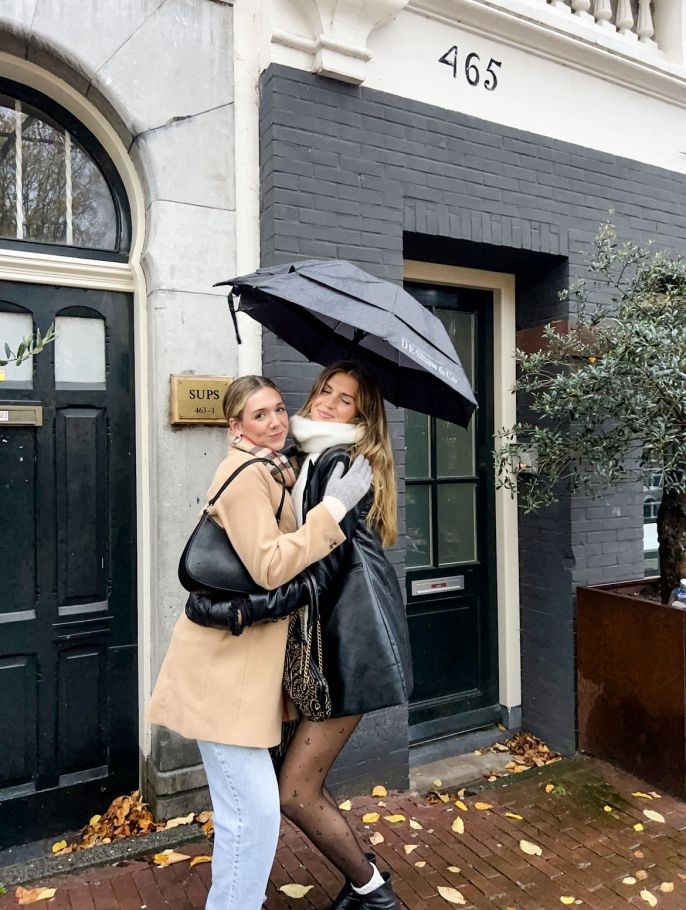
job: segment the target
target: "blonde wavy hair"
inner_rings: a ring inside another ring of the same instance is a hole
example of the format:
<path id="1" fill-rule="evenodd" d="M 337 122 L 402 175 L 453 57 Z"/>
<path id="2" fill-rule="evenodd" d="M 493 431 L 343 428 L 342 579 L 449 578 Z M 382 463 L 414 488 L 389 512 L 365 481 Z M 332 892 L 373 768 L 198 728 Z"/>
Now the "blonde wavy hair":
<path id="1" fill-rule="evenodd" d="M 352 422 L 360 425 L 365 429 L 362 438 L 352 449 L 353 458 L 360 454 L 367 458 L 372 469 L 373 479 L 372 485 L 373 501 L 367 520 L 370 526 L 375 528 L 384 547 L 392 546 L 397 541 L 397 493 L 394 461 L 383 397 L 379 389 L 361 365 L 352 361 L 339 361 L 325 368 L 317 377 L 306 401 L 298 413 L 309 418 L 312 404 L 324 387 L 336 373 L 344 373 L 355 379 L 358 384 L 356 399 L 357 416 Z"/>
<path id="2" fill-rule="evenodd" d="M 281 391 L 272 380 L 262 376 L 248 374 L 240 377 L 231 382 L 228 386 L 223 397 L 222 406 L 225 419 L 229 424 L 231 419 L 241 420 L 249 398 L 256 392 L 265 387 L 272 389 L 282 396 Z"/>

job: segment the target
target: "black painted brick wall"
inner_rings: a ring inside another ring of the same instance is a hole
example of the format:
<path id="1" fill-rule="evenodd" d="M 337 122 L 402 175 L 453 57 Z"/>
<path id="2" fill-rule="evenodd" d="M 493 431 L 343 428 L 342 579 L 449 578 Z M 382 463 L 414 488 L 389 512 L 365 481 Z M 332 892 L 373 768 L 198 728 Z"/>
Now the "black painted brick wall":
<path id="1" fill-rule="evenodd" d="M 584 259 L 599 224 L 611 215 L 621 236 L 639 241 L 654 239 L 662 247 L 686 251 L 686 177 L 651 166 L 509 128 L 392 95 L 344 84 L 274 65 L 263 75 L 261 87 L 261 220 L 263 265 L 306 257 L 348 257 L 377 276 L 401 282 L 404 256 L 515 273 L 517 284 L 517 321 L 520 328 L 564 315 L 555 291 L 584 273 Z M 630 487 L 598 501 L 566 497 L 554 508 L 520 520 L 523 724 L 568 753 L 575 749 L 574 584 L 634 577 L 642 563 L 642 491 Z M 291 407 L 299 403 L 316 371 L 273 338 L 264 339 L 264 370 L 285 385 Z M 379 723 L 392 751 L 402 748 L 402 717 Z M 376 729 L 367 723 L 361 734 L 372 762 Z M 363 748 L 353 741 L 350 756 L 358 771 L 364 763 Z M 402 413 L 394 414 L 394 434 L 402 450 Z M 394 554 L 400 571 L 403 553 Z"/>

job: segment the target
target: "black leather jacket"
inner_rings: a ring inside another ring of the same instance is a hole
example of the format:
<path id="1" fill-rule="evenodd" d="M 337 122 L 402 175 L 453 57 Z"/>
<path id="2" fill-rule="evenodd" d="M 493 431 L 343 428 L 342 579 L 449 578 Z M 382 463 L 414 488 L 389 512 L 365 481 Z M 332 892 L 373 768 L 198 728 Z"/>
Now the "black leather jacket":
<path id="1" fill-rule="evenodd" d="M 243 625 L 284 617 L 309 601 L 312 578 L 317 583 L 322 620 L 324 671 L 331 690 L 333 716 L 351 716 L 407 702 L 412 688 L 412 666 L 406 612 L 397 577 L 385 555 L 377 534 L 368 527 L 366 520 L 372 501 L 371 491 L 340 523 L 347 540 L 330 554 L 287 583 L 272 591 L 230 602 L 242 611 Z M 324 451 L 310 468 L 303 499 L 303 516 L 321 501 L 328 480 L 336 464 L 342 460 L 348 465 L 350 456 L 346 448 L 334 447 Z M 185 611 L 190 619 L 203 625 L 227 626 L 227 605 L 191 595 Z"/>

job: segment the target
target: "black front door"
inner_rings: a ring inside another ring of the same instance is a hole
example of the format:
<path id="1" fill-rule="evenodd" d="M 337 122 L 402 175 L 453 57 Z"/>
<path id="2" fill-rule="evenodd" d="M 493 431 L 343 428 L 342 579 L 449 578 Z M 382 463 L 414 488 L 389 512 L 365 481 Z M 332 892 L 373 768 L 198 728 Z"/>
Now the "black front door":
<path id="1" fill-rule="evenodd" d="M 406 497 L 408 614 L 416 684 L 410 709 L 411 741 L 424 741 L 484 726 L 500 719 L 498 688 L 494 475 L 493 468 L 493 300 L 490 292 L 407 283 L 406 288 L 443 321 L 476 392 L 479 408 L 468 429 L 406 411 Z"/>
<path id="2" fill-rule="evenodd" d="M 0 383 L 0 565 L 2 569 L 0 610 L 0 847 L 82 826 L 115 795 L 138 784 L 136 607 L 135 479 L 132 301 L 128 294 L 4 283 L 0 287 L 0 342 L 16 341 L 22 334 L 57 323 L 57 341 L 20 368 L 6 368 L 6 380 Z M 11 405 L 29 401 L 42 408 L 42 426 L 16 426 Z"/>

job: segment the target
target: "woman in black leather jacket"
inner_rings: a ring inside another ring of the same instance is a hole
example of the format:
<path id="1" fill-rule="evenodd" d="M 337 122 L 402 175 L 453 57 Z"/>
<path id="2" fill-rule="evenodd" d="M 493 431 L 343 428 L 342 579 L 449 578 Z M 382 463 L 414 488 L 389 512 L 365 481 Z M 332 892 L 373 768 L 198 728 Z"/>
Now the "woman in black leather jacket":
<path id="1" fill-rule="evenodd" d="M 395 910 L 400 907 L 386 872 L 382 875 L 361 846 L 324 783 L 332 764 L 366 712 L 407 702 L 412 686 L 412 668 L 405 606 L 395 573 L 382 549 L 393 544 L 397 536 L 395 471 L 383 400 L 377 387 L 357 363 L 341 362 L 322 370 L 301 412 L 291 419 L 291 432 L 305 458 L 292 494 L 299 526 L 309 511 L 322 500 L 327 482 L 341 461 L 346 469 L 354 457 L 363 453 L 373 469 L 372 489 L 340 523 L 347 540 L 331 554 L 309 568 L 318 584 L 322 622 L 324 671 L 332 697 L 332 718 L 318 723 L 302 718 L 288 747 L 279 776 L 281 810 L 343 874 L 347 882 L 330 910 Z M 242 625 L 287 615 L 307 600 L 304 580 L 298 577 L 286 585 L 239 603 Z M 210 614 L 190 618 L 213 625 Z"/>
<path id="2" fill-rule="evenodd" d="M 297 825 L 346 878 L 346 884 L 332 907 L 338 910 L 394 910 L 399 906 L 386 873 L 381 875 L 365 853 L 324 783 L 332 764 L 366 712 L 407 702 L 413 684 L 406 611 L 397 578 L 382 548 L 394 544 L 397 535 L 395 471 L 383 399 L 377 387 L 357 364 L 342 362 L 329 367 L 320 373 L 302 410 L 291 421 L 291 432 L 305 458 L 292 495 L 299 524 L 322 499 L 327 481 L 340 461 L 347 467 L 352 457 L 363 453 L 373 469 L 372 489 L 356 508 L 348 512 L 341 526 L 347 540 L 334 552 L 311 567 L 319 587 L 322 622 L 324 671 L 331 691 L 332 718 L 321 723 L 302 719 L 287 750 L 279 778 L 282 813 Z"/>

